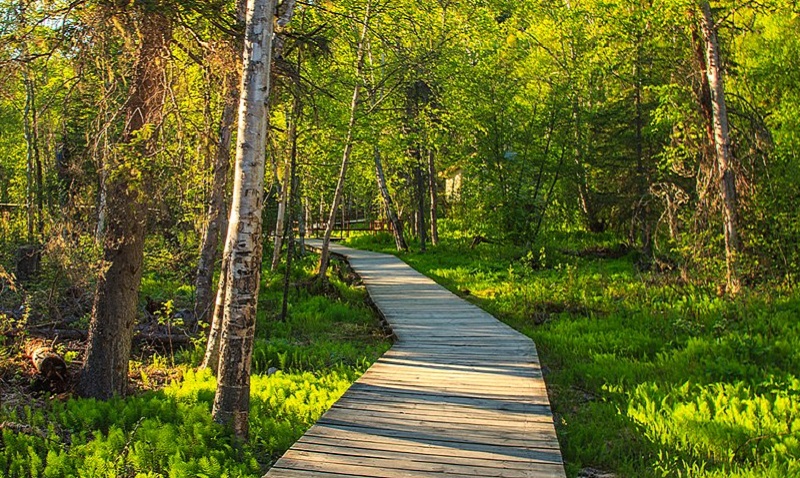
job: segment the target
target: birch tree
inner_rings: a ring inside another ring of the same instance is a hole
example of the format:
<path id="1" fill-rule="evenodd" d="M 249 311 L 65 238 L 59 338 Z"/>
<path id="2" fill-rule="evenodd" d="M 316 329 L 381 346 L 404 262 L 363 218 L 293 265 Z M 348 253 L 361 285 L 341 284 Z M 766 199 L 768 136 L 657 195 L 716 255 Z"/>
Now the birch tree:
<path id="1" fill-rule="evenodd" d="M 409 249 L 404 236 L 403 226 L 398 217 L 395 205 L 389 190 L 384 170 L 380 147 L 378 143 L 380 135 L 376 133 L 375 143 L 373 147 L 373 157 L 375 169 L 377 185 L 386 214 L 390 223 L 397 250 L 408 252 Z M 383 74 L 384 78 L 381 79 L 381 87 L 371 95 L 371 109 L 375 109 L 381 101 L 386 100 L 387 96 L 382 85 L 386 83 L 386 74 L 385 61 L 381 60 L 380 70 Z M 371 45 L 369 45 L 368 55 L 371 73 L 369 89 L 374 90 L 377 83 L 376 79 L 374 75 L 375 67 Z M 379 91 L 380 97 L 377 96 Z"/>
<path id="2" fill-rule="evenodd" d="M 375 143 L 373 156 L 375 167 L 377 184 L 386 213 L 391 225 L 396 247 L 398 251 L 404 251 L 408 252 L 409 249 L 404 237 L 402 225 L 397 216 L 390 192 L 389 192 L 382 164 L 381 155 L 379 146 Z"/>
<path id="3" fill-rule="evenodd" d="M 218 368 L 218 382 L 212 413 L 214 421 L 232 428 L 237 437 L 247 438 L 248 432 L 249 393 L 251 360 L 254 336 L 262 254 L 262 217 L 267 125 L 267 93 L 269 89 L 273 26 L 275 7 L 274 0 L 248 0 L 247 8 L 242 81 L 240 91 L 238 132 L 233 193 L 225 250 L 227 257 L 222 259 L 228 262 Z"/>
<path id="4" fill-rule="evenodd" d="M 273 254 L 271 265 L 271 270 L 275 272 L 280 262 L 281 251 L 283 245 L 286 214 L 290 190 L 290 173 L 291 168 L 290 161 L 286 161 L 281 182 L 281 194 L 278 206 L 277 216 L 275 230 Z M 293 123 L 290 128 L 294 127 Z"/>

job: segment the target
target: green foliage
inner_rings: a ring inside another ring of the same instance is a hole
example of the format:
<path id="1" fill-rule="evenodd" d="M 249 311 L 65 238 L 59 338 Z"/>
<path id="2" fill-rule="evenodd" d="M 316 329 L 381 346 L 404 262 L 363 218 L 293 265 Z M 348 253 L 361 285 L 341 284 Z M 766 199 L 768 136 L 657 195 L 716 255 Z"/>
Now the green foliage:
<path id="1" fill-rule="evenodd" d="M 800 472 L 800 400 L 800 381 L 794 378 L 787 382 L 774 380 L 750 387 L 743 382 L 697 385 L 687 384 L 660 389 L 655 383 L 640 384 L 629 395 L 628 416 L 643 428 L 646 437 L 663 448 L 655 465 L 657 470 L 668 471 L 680 463 L 687 467 L 701 467 L 732 474 L 754 469 L 779 470 L 786 476 L 793 476 Z"/>
<path id="2" fill-rule="evenodd" d="M 14 422 L 21 431 L 3 427 L 0 455 L 0 475 L 10 477 L 32 477 L 88 476 L 105 477 L 129 476 L 168 477 L 259 477 L 270 462 L 282 453 L 338 399 L 360 373 L 352 368 L 322 373 L 277 373 L 270 376 L 253 376 L 251 388 L 251 440 L 246 444 L 239 443 L 220 426 L 212 422 L 210 413 L 216 381 L 209 373 L 187 370 L 182 379 L 157 392 L 149 392 L 140 396 L 103 402 L 83 399 L 71 399 L 65 402 L 53 401 L 46 410 L 27 407 L 14 410 L 4 407 L 1 412 L 6 423 Z"/>
<path id="3" fill-rule="evenodd" d="M 373 311 L 365 303 L 365 291 L 332 277 L 336 293 L 331 296 L 314 295 L 299 284 L 310 282 L 314 258 L 308 255 L 293 273 L 291 307 L 287 319 L 279 322 L 272 316 L 282 292 L 283 271 L 263 274 L 251 386 L 250 440 L 243 444 L 210 419 L 216 381 L 208 371 L 194 371 L 184 364 L 179 370 L 181 378 L 162 388 L 123 399 L 116 398 L 105 402 L 84 399 L 50 400 L 35 406 L 13 406 L 13 402 L 0 405 L 0 421 L 4 422 L 0 452 L 0 476 L 12 478 L 78 476 L 115 477 L 121 476 L 162 477 L 258 477 L 321 416 L 390 344 L 382 334 Z M 171 321 L 173 308 L 190 304 L 191 288 L 178 281 L 170 270 L 148 273 L 143 281 L 142 296 L 164 303 L 154 314 L 159 321 Z M 134 364 L 144 387 L 153 386 L 153 376 L 169 370 L 166 357 L 150 356 L 147 365 Z M 202 357 L 202 343 L 177 353 L 176 363 L 197 364 Z"/>
<path id="4" fill-rule="evenodd" d="M 800 471 L 800 392 L 797 371 L 800 367 L 800 324 L 800 298 L 795 288 L 777 284 L 746 292 L 734 300 L 718 297 L 712 283 L 682 280 L 678 272 L 638 272 L 636 252 L 625 253 L 615 235 L 552 234 L 527 250 L 495 244 L 481 244 L 472 249 L 469 238 L 445 237 L 441 246 L 422 254 L 400 255 L 414 267 L 481 306 L 534 339 L 542 360 L 569 477 L 588 465 L 631 477 L 724 477 L 763 477 L 796 476 Z M 376 243 L 375 239 L 359 238 L 350 242 L 378 249 L 391 249 L 391 242 Z"/>

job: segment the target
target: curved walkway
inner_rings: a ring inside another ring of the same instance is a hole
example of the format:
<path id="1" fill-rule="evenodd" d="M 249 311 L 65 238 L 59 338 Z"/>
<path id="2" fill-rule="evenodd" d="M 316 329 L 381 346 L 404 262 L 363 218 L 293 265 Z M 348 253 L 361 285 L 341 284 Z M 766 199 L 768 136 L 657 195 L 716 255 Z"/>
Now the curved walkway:
<path id="1" fill-rule="evenodd" d="M 363 279 L 371 298 L 398 337 L 393 348 L 377 361 L 343 396 L 266 474 L 270 478 L 333 477 L 415 478 L 420 477 L 565 477 L 564 470 L 536 350 L 531 340 L 412 269 L 394 256 L 352 249 L 332 244 L 332 252 L 346 257 L 354 271 Z M 320 241 L 307 241 L 311 247 L 320 247 Z"/>

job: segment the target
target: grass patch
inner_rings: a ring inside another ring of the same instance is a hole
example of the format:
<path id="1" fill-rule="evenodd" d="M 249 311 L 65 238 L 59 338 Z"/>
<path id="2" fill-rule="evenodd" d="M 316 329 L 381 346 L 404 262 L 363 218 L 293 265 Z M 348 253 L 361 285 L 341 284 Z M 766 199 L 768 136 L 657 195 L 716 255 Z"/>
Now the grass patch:
<path id="1" fill-rule="evenodd" d="M 746 291 L 734 300 L 718 297 L 713 284 L 683 280 L 678 272 L 638 272 L 636 252 L 626 252 L 612 235 L 553 235 L 548 242 L 526 250 L 494 244 L 481 244 L 471 249 L 469 238 L 445 237 L 442 245 L 422 253 L 399 254 L 407 263 L 485 309 L 535 340 L 541 357 L 569 477 L 577 475 L 582 468 L 591 467 L 630 477 L 759 477 L 800 476 L 800 383 L 795 375 L 800 368 L 800 295 L 794 285 L 766 285 Z M 392 252 L 392 243 L 385 238 L 364 236 L 351 239 L 348 245 Z"/>

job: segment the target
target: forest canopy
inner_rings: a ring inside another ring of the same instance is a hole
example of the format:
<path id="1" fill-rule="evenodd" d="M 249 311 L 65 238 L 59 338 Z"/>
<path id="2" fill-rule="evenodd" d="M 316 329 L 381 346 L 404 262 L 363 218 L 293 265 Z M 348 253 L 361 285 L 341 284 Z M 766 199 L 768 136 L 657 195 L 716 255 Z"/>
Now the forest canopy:
<path id="1" fill-rule="evenodd" d="M 361 87 L 352 128 L 352 162 L 343 191 L 347 219 L 385 219 L 385 205 L 375 184 L 373 155 L 379 154 L 396 215 L 414 237 L 430 228 L 431 199 L 437 213 L 465 233 L 523 245 L 532 244 L 548 230 L 613 230 L 649 254 L 668 255 L 692 268 L 715 271 L 724 255 L 725 203 L 714 144 L 701 7 L 688 1 L 608 2 L 521 2 L 444 0 L 436 2 L 370 2 L 332 2 L 301 4 L 294 20 L 278 38 L 281 46 L 272 68 L 266 214 L 275 214 L 291 149 L 287 142 L 296 97 L 298 200 L 309 226 L 325 224 L 345 142 L 353 87 Z M 0 33 L 2 151 L 2 239 L 8 251 L 22 242 L 68 248 L 103 231 L 103 178 L 115 146 L 126 134 L 123 110 L 130 98 L 142 39 L 138 24 L 151 8 L 158 11 L 169 34 L 162 51 L 164 100 L 156 122 L 137 135 L 138 141 L 157 135 L 156 146 L 146 158 L 125 158 L 144 174 L 157 179 L 146 193 L 148 237 L 164 241 L 189 264 L 205 231 L 208 199 L 214 182 L 214 156 L 226 97 L 237 85 L 241 25 L 234 4 L 221 2 L 133 2 L 142 9 L 115 2 L 5 2 Z M 730 134 L 730 169 L 734 182 L 743 280 L 788 277 L 797 266 L 797 141 L 798 104 L 797 9 L 791 2 L 712 2 L 709 9 L 716 34 Z M 360 28 L 366 20 L 370 24 L 362 40 Z"/>

